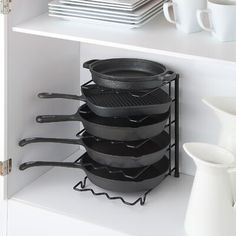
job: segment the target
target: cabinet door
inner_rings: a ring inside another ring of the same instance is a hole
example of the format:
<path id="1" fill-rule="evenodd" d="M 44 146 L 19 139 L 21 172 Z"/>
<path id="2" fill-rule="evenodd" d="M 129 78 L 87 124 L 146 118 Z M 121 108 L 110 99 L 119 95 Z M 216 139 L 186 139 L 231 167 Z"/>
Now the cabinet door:
<path id="1" fill-rule="evenodd" d="M 6 42 L 6 31 L 7 17 L 4 15 L 0 13 L 0 115 L 0 161 L 4 161 L 6 159 L 5 156 L 5 118 L 6 114 L 5 109 L 5 90 L 6 70 L 6 56 L 5 58 L 7 45 Z M 4 236 L 6 235 L 7 219 L 7 205 L 6 201 L 3 200 L 6 193 L 6 177 L 1 177 L 0 175 L 0 235 Z"/>
<path id="2" fill-rule="evenodd" d="M 6 60 L 7 42 L 6 28 L 7 22 L 7 16 L 2 14 L 0 14 L 0 115 L 0 161 L 4 161 L 6 159 L 5 150 L 6 152 L 5 131 L 5 120 L 6 114 L 5 110 L 6 104 L 6 88 L 5 84 L 6 78 L 6 64 L 7 58 Z M 6 178 L 4 177 L 0 177 L 0 199 L 1 201 L 4 197 L 6 182 Z"/>

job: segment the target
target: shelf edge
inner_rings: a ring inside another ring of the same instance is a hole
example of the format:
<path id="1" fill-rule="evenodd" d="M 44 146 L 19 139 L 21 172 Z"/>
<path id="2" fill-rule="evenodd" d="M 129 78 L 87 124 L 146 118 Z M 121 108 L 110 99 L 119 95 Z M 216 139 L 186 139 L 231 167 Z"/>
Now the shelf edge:
<path id="1" fill-rule="evenodd" d="M 24 28 L 19 26 L 16 26 L 11 29 L 15 32 L 45 37 L 60 39 L 78 42 L 92 44 L 109 47 L 124 49 L 141 52 L 155 54 L 166 56 L 191 60 L 195 60 L 207 62 L 212 63 L 218 63 L 222 65 L 222 63 L 225 65 L 231 66 L 235 66 L 236 62 L 220 59 L 213 58 L 209 57 L 205 57 L 201 56 L 169 51 L 143 47 L 139 46 L 135 46 L 127 44 L 118 43 L 99 40 L 93 39 L 88 38 L 78 37 L 62 34 L 52 33 L 29 29 Z"/>

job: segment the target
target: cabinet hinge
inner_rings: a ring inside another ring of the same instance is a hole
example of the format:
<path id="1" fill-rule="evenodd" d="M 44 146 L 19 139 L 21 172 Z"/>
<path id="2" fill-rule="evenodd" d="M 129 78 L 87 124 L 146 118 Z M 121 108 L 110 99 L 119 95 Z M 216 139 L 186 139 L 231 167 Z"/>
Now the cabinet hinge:
<path id="1" fill-rule="evenodd" d="M 12 0 L 0 0 L 0 10 L 1 14 L 9 14 L 11 10 L 10 8 L 10 4 Z"/>
<path id="2" fill-rule="evenodd" d="M 12 168 L 12 159 L 9 159 L 3 162 L 0 162 L 0 176 L 5 176 L 7 175 L 11 172 Z"/>

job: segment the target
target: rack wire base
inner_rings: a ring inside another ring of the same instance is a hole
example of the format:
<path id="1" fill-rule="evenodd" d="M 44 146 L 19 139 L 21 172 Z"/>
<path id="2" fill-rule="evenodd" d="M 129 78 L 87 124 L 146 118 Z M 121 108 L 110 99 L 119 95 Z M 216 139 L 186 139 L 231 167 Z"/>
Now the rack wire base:
<path id="1" fill-rule="evenodd" d="M 118 200 L 122 202 L 124 204 L 130 206 L 134 206 L 138 204 L 139 204 L 142 206 L 144 206 L 146 202 L 148 194 L 150 194 L 153 189 L 148 190 L 140 197 L 135 200 L 136 201 L 130 202 L 128 201 L 123 198 L 124 197 L 118 196 L 110 196 L 108 193 L 104 192 L 96 192 L 91 188 L 86 188 L 87 181 L 88 177 L 86 176 L 85 178 L 73 187 L 73 188 L 75 191 L 84 192 L 90 192 L 92 195 L 97 196 L 104 196 L 109 200 Z M 168 176 L 167 174 L 163 179 L 162 181 Z"/>

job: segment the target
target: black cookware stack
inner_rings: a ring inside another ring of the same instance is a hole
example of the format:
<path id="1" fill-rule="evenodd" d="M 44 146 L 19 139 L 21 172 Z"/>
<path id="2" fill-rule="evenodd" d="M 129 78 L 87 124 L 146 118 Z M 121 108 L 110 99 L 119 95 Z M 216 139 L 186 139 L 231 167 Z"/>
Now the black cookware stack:
<path id="1" fill-rule="evenodd" d="M 156 62 L 139 59 L 119 58 L 103 60 L 92 60 L 84 63 L 84 67 L 90 70 L 93 79 L 81 86 L 82 96 L 53 93 L 40 93 L 39 98 L 44 99 L 60 98 L 71 99 L 85 102 L 74 115 L 43 115 L 36 118 L 37 122 L 44 123 L 70 121 L 81 121 L 85 128 L 77 134 L 77 139 L 41 138 L 30 138 L 21 140 L 19 145 L 23 146 L 30 143 L 47 142 L 81 145 L 85 147 L 86 153 L 73 163 L 57 162 L 44 162 L 40 161 L 23 163 L 20 167 L 21 171 L 34 166 L 57 166 L 83 169 L 87 176 L 73 188 L 77 191 L 88 191 L 95 195 L 103 195 L 112 200 L 118 199 L 127 205 L 144 204 L 148 193 L 154 188 L 167 176 L 173 173 L 175 177 L 179 177 L 179 76 L 175 73 L 166 69 L 166 67 Z M 105 192 L 96 193 L 93 189 L 85 187 L 87 179 L 103 189 L 119 192 L 137 192 L 144 191 L 144 195 L 133 202 L 128 202 L 122 197 L 112 197 Z"/>

